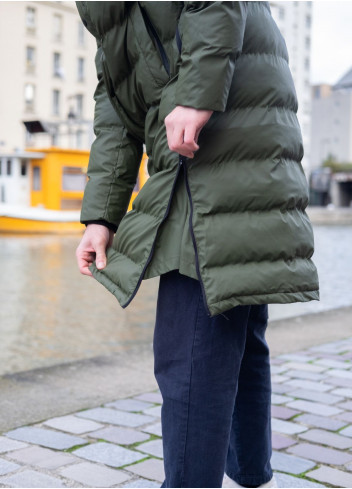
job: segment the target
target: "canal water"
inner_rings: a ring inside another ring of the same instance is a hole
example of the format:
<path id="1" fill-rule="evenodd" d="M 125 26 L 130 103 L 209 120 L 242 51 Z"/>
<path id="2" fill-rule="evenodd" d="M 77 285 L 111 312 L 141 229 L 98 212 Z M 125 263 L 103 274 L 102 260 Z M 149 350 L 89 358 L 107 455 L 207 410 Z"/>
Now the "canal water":
<path id="1" fill-rule="evenodd" d="M 9 373 L 97 356 L 115 353 L 141 343 L 152 342 L 158 284 L 158 278 L 144 280 L 138 293 L 127 309 L 122 309 L 115 298 L 92 278 L 80 275 L 76 266 L 75 251 L 80 238 L 73 236 L 12 236 L 0 235 L 0 267 L 1 271 L 0 292 L 1 301 L 0 316 L 0 374 Z M 321 300 L 312 302 L 269 306 L 269 316 L 272 320 L 352 305 L 352 226 L 314 226 L 315 250 L 314 259 L 319 271 Z"/>

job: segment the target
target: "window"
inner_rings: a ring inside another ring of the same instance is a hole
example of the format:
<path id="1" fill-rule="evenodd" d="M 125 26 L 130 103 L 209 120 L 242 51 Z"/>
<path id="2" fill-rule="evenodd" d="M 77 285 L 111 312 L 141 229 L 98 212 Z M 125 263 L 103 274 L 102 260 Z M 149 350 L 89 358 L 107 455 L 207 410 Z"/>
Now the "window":
<path id="1" fill-rule="evenodd" d="M 33 110 L 34 106 L 35 98 L 35 87 L 33 84 L 29 83 L 26 83 L 24 88 L 25 106 L 27 110 Z"/>
<path id="2" fill-rule="evenodd" d="M 56 89 L 54 89 L 52 93 L 53 94 L 53 98 L 52 100 L 53 104 L 52 106 L 53 114 L 55 115 L 59 115 L 60 113 L 60 91 Z"/>
<path id="3" fill-rule="evenodd" d="M 78 81 L 83 81 L 84 79 L 84 74 L 85 62 L 84 58 L 80 57 L 78 59 Z"/>
<path id="4" fill-rule="evenodd" d="M 0 177 L 2 174 L 2 161 L 0 158 Z"/>
<path id="5" fill-rule="evenodd" d="M 35 33 L 36 23 L 36 12 L 35 8 L 31 7 L 28 6 L 26 9 L 26 22 L 27 32 L 30 33 Z"/>
<path id="6" fill-rule="evenodd" d="M 311 17 L 310 15 L 306 15 L 306 27 L 309 28 L 311 27 Z"/>
<path id="7" fill-rule="evenodd" d="M 83 191 L 85 187 L 87 179 L 86 173 L 84 171 L 81 167 L 63 167 L 62 182 L 62 190 L 67 191 Z"/>
<path id="8" fill-rule="evenodd" d="M 311 43 L 310 37 L 306 37 L 305 40 L 305 47 L 308 49 L 310 49 Z"/>
<path id="9" fill-rule="evenodd" d="M 31 46 L 27 46 L 26 49 L 26 65 L 27 73 L 33 73 L 35 69 L 35 48 Z"/>
<path id="10" fill-rule="evenodd" d="M 53 55 L 53 75 L 56 77 L 61 78 L 63 77 L 63 73 L 61 65 L 62 63 L 61 53 L 57 52 L 54 52 Z"/>
<path id="11" fill-rule="evenodd" d="M 9 176 L 11 176 L 12 172 L 12 161 L 11 159 L 7 159 L 6 164 L 6 174 Z"/>
<path id="12" fill-rule="evenodd" d="M 78 43 L 80 46 L 84 45 L 85 41 L 85 28 L 82 22 L 80 20 L 78 23 Z"/>
<path id="13" fill-rule="evenodd" d="M 40 191 L 41 189 L 41 176 L 40 167 L 34 166 L 33 168 L 33 172 L 32 176 L 33 178 L 32 183 L 32 187 L 33 191 Z"/>
<path id="14" fill-rule="evenodd" d="M 78 118 L 82 118 L 83 116 L 83 95 L 81 94 L 77 94 L 76 97 L 76 114 Z"/>
<path id="15" fill-rule="evenodd" d="M 62 16 L 58 14 L 54 14 L 53 20 L 53 24 L 54 40 L 57 41 L 61 41 L 62 37 Z"/>
<path id="16" fill-rule="evenodd" d="M 82 148 L 83 144 L 83 131 L 79 129 L 76 133 L 76 147 L 78 148 Z"/>
<path id="17" fill-rule="evenodd" d="M 21 176 L 26 176 L 27 174 L 27 161 L 22 161 L 21 164 L 21 168 L 20 170 Z"/>
<path id="18" fill-rule="evenodd" d="M 306 57 L 304 61 L 304 68 L 307 70 L 311 69 L 310 68 L 310 62 L 309 58 Z"/>
<path id="19" fill-rule="evenodd" d="M 285 17 L 285 9 L 283 7 L 279 7 L 279 19 L 284 19 Z"/>

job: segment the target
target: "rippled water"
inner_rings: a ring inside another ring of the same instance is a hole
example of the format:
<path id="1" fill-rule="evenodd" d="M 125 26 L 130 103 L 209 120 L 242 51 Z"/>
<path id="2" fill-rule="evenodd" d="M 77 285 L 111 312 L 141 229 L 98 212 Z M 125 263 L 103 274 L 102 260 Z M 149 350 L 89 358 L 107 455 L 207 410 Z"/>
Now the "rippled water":
<path id="1" fill-rule="evenodd" d="M 2 236 L 0 238 L 0 267 L 1 273 L 0 292 L 1 296 L 0 325 L 1 340 L 0 345 L 0 374 L 117 352 L 139 343 L 151 342 L 154 324 L 158 278 L 143 281 L 138 294 L 126 309 L 122 309 L 114 297 L 92 278 L 81 276 L 77 269 L 74 252 L 80 238 L 71 236 Z M 282 305 L 270 305 L 269 315 L 271 320 L 348 305 L 352 305 L 352 226 L 316 226 L 315 231 L 315 251 L 314 259 L 319 271 L 321 294 L 321 301 Z"/>

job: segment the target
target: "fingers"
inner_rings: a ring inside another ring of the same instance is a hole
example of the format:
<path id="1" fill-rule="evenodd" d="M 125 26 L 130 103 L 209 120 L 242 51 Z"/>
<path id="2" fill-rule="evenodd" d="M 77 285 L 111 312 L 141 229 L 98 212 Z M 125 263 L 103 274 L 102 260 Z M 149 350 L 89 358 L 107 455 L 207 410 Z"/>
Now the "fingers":
<path id="1" fill-rule="evenodd" d="M 96 248 L 96 265 L 98 269 L 103 269 L 106 265 L 106 253 L 105 248 L 106 250 L 105 243 L 101 242 L 98 242 Z"/>
<path id="2" fill-rule="evenodd" d="M 168 143 L 170 150 L 174 151 L 182 155 L 190 158 L 194 158 L 194 152 L 198 150 L 199 147 L 194 140 L 196 132 L 196 127 L 193 125 L 188 125 L 185 127 L 181 125 L 178 126 L 170 127 L 167 133 Z"/>
<path id="3" fill-rule="evenodd" d="M 199 146 L 197 143 L 200 132 L 203 127 L 211 116 L 212 111 L 204 110 L 198 110 L 190 107 L 178 106 L 164 119 L 169 149 L 189 158 L 193 158 L 195 152 L 199 150 Z"/>
<path id="4" fill-rule="evenodd" d="M 80 243 L 76 251 L 76 255 L 78 267 L 81 273 L 84 275 L 93 276 L 88 267 L 95 261 L 97 268 L 101 269 L 105 268 L 107 262 L 106 253 L 106 248 L 112 245 L 114 233 L 105 226 L 98 224 L 88 224 Z"/>
<path id="5" fill-rule="evenodd" d="M 92 273 L 90 271 L 88 267 L 93 263 L 91 253 L 89 253 L 82 251 L 78 248 L 76 252 L 76 256 L 79 270 L 81 274 L 85 275 L 90 276 L 92 277 Z"/>

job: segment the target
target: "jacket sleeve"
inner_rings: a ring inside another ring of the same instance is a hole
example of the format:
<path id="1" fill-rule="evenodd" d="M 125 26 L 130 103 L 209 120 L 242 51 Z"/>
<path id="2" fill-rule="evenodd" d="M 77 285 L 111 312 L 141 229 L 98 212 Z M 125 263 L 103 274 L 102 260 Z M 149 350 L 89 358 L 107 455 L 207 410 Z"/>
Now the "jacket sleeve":
<path id="1" fill-rule="evenodd" d="M 181 62 L 176 90 L 176 104 L 201 109 L 220 111 L 224 112 L 226 105 L 229 91 L 234 71 L 235 61 L 242 49 L 247 12 L 247 2 L 235 1 L 229 1 L 195 2 L 184 2 L 184 7 L 180 19 L 180 31 L 182 38 Z"/>
<path id="2" fill-rule="evenodd" d="M 102 221 L 105 225 L 111 224 L 111 229 L 116 230 L 121 220 L 126 213 L 137 178 L 143 151 L 143 144 L 129 134 L 113 107 L 111 103 L 103 81 L 101 57 L 102 51 L 99 38 L 97 40 L 97 50 L 95 60 L 98 82 L 94 95 L 95 104 L 94 121 L 94 132 L 96 136 L 91 148 L 88 166 L 88 181 L 84 193 L 80 221 L 85 224 Z"/>

